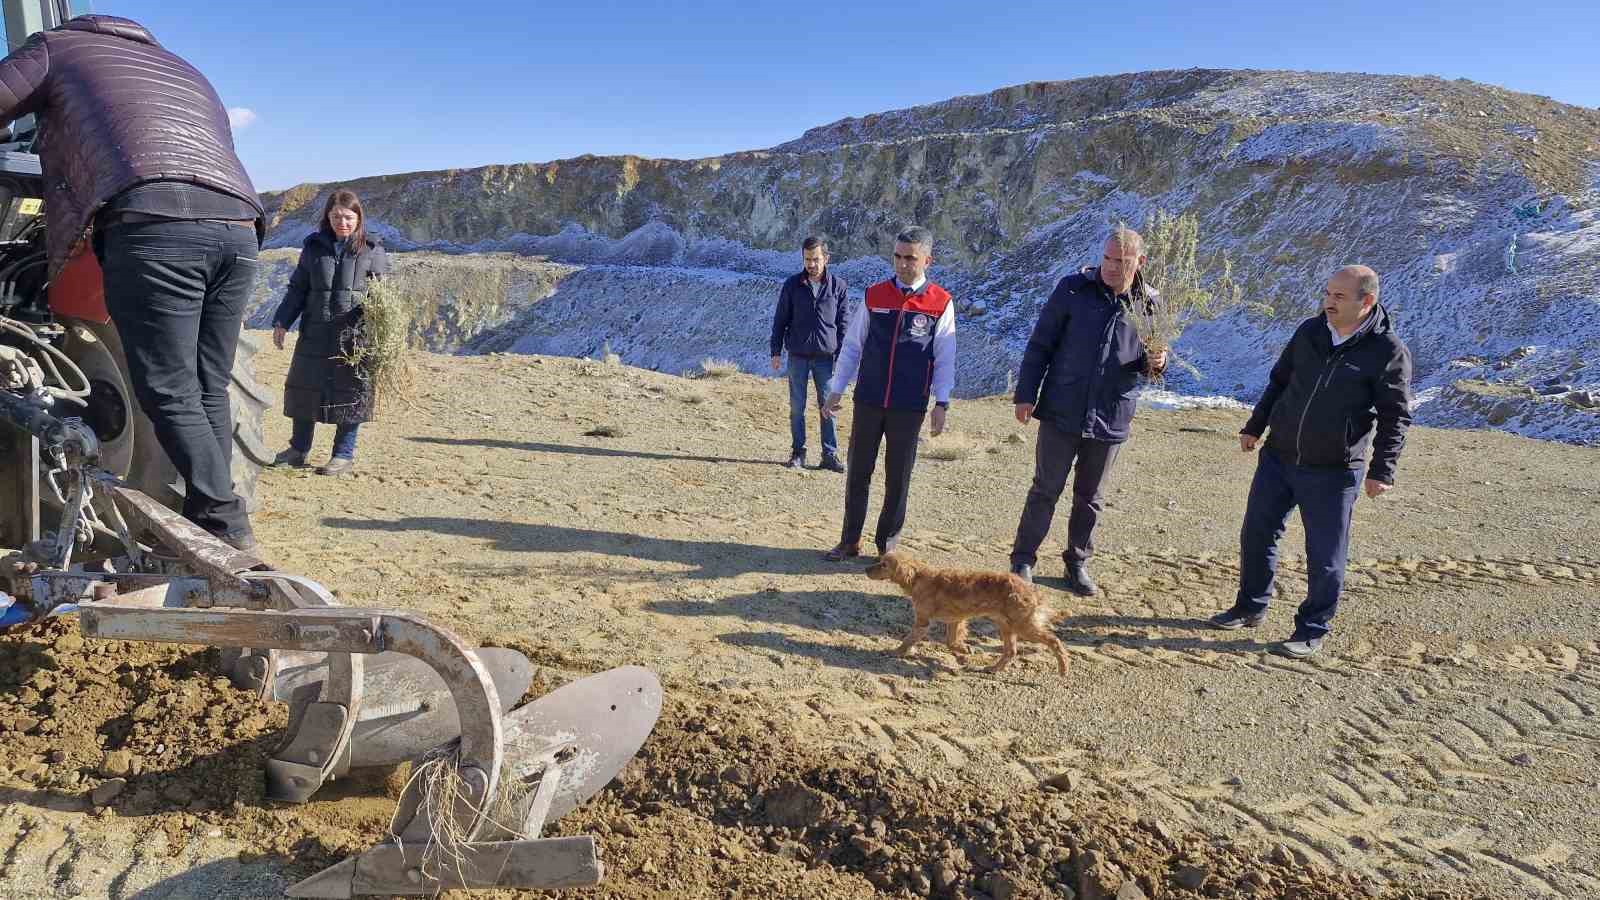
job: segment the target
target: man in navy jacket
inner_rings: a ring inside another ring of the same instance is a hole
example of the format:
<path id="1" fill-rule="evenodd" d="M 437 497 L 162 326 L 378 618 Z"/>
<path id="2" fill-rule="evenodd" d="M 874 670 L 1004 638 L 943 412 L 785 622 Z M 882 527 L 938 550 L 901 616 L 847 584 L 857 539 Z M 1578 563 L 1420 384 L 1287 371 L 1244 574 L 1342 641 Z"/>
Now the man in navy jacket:
<path id="1" fill-rule="evenodd" d="M 1306 540 L 1308 592 L 1296 615 L 1293 635 L 1276 649 L 1284 655 L 1301 659 L 1319 651 L 1342 593 L 1353 508 L 1362 487 L 1370 499 L 1390 490 L 1411 417 L 1411 357 L 1378 299 L 1379 275 L 1366 266 L 1348 266 L 1335 273 L 1326 286 L 1322 313 L 1301 323 L 1274 366 L 1266 388 L 1239 436 L 1242 451 L 1255 450 L 1264 431 L 1267 439 L 1260 453 L 1241 532 L 1240 587 L 1233 607 L 1209 620 L 1215 628 L 1234 630 L 1263 623 L 1273 590 L 1278 543 L 1292 509 L 1299 507 Z"/>
<path id="2" fill-rule="evenodd" d="M 1136 303 L 1146 303 L 1153 292 L 1144 285 L 1138 273 L 1145 261 L 1141 235 L 1121 226 L 1105 242 L 1101 265 L 1063 278 L 1045 303 L 1025 351 L 1014 397 L 1016 419 L 1025 425 L 1031 416 L 1041 421 L 1034 476 L 1017 530 L 1011 555 L 1012 572 L 1031 582 L 1038 549 L 1049 532 L 1055 509 L 1069 474 L 1076 467 L 1065 554 L 1065 573 L 1068 590 L 1087 597 L 1097 590 L 1085 567 L 1093 551 L 1092 534 L 1102 507 L 1103 490 L 1121 446 L 1127 440 L 1136 405 L 1139 375 L 1159 374 L 1167 364 L 1164 350 L 1151 359 L 1132 324 Z"/>
<path id="3" fill-rule="evenodd" d="M 786 280 L 779 294 L 770 341 L 772 371 L 780 371 L 784 348 L 789 354 L 790 417 L 792 445 L 788 468 L 803 468 L 806 454 L 805 408 L 808 383 L 814 385 L 820 412 L 839 350 L 850 320 L 847 284 L 827 270 L 828 256 L 826 240 L 812 235 L 801 244 L 804 269 Z M 837 472 L 845 471 L 838 459 L 835 424 L 832 418 L 822 414 L 820 425 L 822 452 L 820 468 Z"/>
<path id="4" fill-rule="evenodd" d="M 844 519 L 840 543 L 825 554 L 834 562 L 859 555 L 869 491 L 880 444 L 885 445 L 885 495 L 874 538 L 881 555 L 896 550 L 905 518 L 909 487 L 920 431 L 930 400 L 934 401 L 930 431 L 933 436 L 943 432 L 954 379 L 956 347 L 954 305 L 949 294 L 925 275 L 932 262 L 933 235 L 926 228 L 912 227 L 898 234 L 894 252 L 895 277 L 869 287 L 845 337 L 823 414 L 831 417 L 841 411 L 843 390 L 856 379 Z"/>

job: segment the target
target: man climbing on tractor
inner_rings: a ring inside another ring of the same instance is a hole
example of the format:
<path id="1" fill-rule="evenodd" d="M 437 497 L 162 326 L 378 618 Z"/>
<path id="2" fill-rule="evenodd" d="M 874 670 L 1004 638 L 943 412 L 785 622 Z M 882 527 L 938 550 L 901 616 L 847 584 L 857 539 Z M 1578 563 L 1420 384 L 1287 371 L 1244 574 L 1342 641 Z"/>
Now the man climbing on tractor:
<path id="1" fill-rule="evenodd" d="M 191 65 L 161 46 L 143 26 L 123 18 L 89 14 L 35 35 L 0 62 L 0 123 L 31 114 L 37 117 L 45 205 L 50 222 L 47 236 L 49 276 L 54 279 L 87 238 L 103 270 L 106 307 L 120 336 L 135 396 L 187 488 L 181 513 L 192 522 L 243 552 L 257 547 L 243 502 L 234 489 L 231 475 L 232 419 L 228 390 L 245 305 L 257 274 L 263 212 L 255 190 L 236 154 L 226 110 L 209 82 Z"/>

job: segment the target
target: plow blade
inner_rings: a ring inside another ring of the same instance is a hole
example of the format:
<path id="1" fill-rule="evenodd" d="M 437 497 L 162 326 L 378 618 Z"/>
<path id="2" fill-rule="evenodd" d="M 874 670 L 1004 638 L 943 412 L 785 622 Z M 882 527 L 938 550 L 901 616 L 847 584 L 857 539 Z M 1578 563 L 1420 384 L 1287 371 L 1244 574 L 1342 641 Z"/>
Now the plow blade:
<path id="1" fill-rule="evenodd" d="M 451 888 L 553 889 L 597 885 L 603 872 L 592 837 L 538 839 L 546 826 L 594 796 L 617 776 L 643 745 L 659 716 L 663 701 L 661 684 L 651 670 L 629 665 L 573 681 L 504 716 L 500 781 L 523 794 L 512 823 L 483 820 L 472 839 L 441 852 L 429 838 L 441 830 L 425 819 L 426 804 L 410 804 L 417 817 L 405 825 L 398 837 L 333 866 L 289 888 L 287 897 L 342 898 L 367 895 L 429 895 Z"/>
<path id="2" fill-rule="evenodd" d="M 448 686 L 428 662 L 402 653 L 384 652 L 369 657 L 365 663 L 364 696 L 350 740 L 349 766 L 355 768 L 401 764 L 461 735 L 456 707 Z M 280 651 L 271 698 L 295 706 L 317 697 L 328 670 L 327 654 L 298 651 Z M 493 680 L 502 712 L 508 711 L 529 690 L 535 667 L 519 651 L 502 648 L 479 648 L 474 653 Z"/>
<path id="3" fill-rule="evenodd" d="M 662 708 L 662 687 L 652 670 L 629 665 L 575 680 L 506 715 L 505 724 L 503 777 L 527 782 L 537 777 L 552 756 L 560 764 L 562 776 L 543 821 L 551 823 L 583 803 L 609 784 L 636 754 L 655 725 Z"/>

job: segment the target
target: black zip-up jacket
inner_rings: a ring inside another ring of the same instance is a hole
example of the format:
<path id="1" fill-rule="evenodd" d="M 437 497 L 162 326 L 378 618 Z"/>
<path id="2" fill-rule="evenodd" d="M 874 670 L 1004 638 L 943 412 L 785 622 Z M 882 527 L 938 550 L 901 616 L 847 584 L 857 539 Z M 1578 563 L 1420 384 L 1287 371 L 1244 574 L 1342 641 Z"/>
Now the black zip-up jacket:
<path id="1" fill-rule="evenodd" d="M 1360 468 L 1370 445 L 1374 451 L 1366 478 L 1390 485 L 1411 419 L 1411 358 L 1408 350 L 1394 330 L 1385 308 L 1377 304 L 1357 332 L 1335 348 L 1324 314 L 1307 320 L 1299 326 L 1271 371 L 1269 382 L 1241 433 L 1258 437 L 1267 432 L 1266 447 L 1292 463 L 1305 466 Z"/>
<path id="2" fill-rule="evenodd" d="M 837 357 L 852 314 L 845 281 L 825 269 L 819 292 L 813 296 L 804 271 L 790 277 L 783 284 L 775 311 L 770 340 L 771 356 L 779 356 L 785 348 L 793 357 Z"/>

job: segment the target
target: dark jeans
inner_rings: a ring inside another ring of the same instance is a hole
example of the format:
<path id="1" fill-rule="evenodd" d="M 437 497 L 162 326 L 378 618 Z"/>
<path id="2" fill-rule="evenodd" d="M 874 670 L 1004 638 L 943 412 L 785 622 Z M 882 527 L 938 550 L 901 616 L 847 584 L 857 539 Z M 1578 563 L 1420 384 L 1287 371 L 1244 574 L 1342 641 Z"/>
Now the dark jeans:
<path id="1" fill-rule="evenodd" d="M 788 376 L 790 391 L 790 419 L 793 454 L 803 454 L 806 449 L 806 431 L 805 410 L 808 381 L 814 385 L 819 413 L 826 400 L 827 386 L 833 371 L 833 358 L 828 356 L 800 357 L 790 355 L 788 366 Z M 837 454 L 836 426 L 833 418 L 822 416 L 820 424 L 820 438 L 824 458 L 833 457 Z"/>
<path id="2" fill-rule="evenodd" d="M 134 394 L 154 427 L 156 438 L 187 485 L 182 515 L 211 533 L 230 537 L 250 532 L 245 506 L 234 493 L 231 479 L 232 421 L 228 391 L 244 307 L 256 279 L 258 244 L 253 228 L 207 222 L 173 221 L 113 225 L 98 233 L 95 247 L 103 268 L 106 304 L 124 347 Z"/>
<path id="3" fill-rule="evenodd" d="M 1293 640 L 1324 637 L 1330 630 L 1330 622 L 1337 609 L 1344 581 L 1352 516 L 1365 469 L 1307 467 L 1285 463 L 1275 452 L 1262 448 L 1249 494 L 1241 535 L 1240 586 L 1233 610 L 1250 615 L 1266 612 L 1273 590 L 1279 543 L 1292 510 L 1298 505 L 1305 534 L 1309 590 L 1295 617 Z"/>
<path id="4" fill-rule="evenodd" d="M 1011 554 L 1011 564 L 1034 566 L 1037 562 L 1037 551 L 1049 532 L 1057 503 L 1064 490 L 1069 473 L 1076 467 L 1068 525 L 1068 536 L 1064 558 L 1068 564 L 1085 562 L 1093 553 L 1092 534 L 1103 506 L 1103 491 L 1122 445 L 1085 438 L 1066 432 L 1049 421 L 1041 420 L 1036 450 L 1035 473 L 1018 526 Z"/>
<path id="5" fill-rule="evenodd" d="M 915 461 L 919 434 L 926 412 L 922 410 L 897 410 L 855 403 L 847 466 L 845 512 L 841 540 L 847 544 L 859 543 L 864 526 L 869 493 L 880 445 L 885 445 L 885 484 L 884 499 L 874 540 L 881 551 L 887 552 L 897 543 L 904 524 L 911 476 Z"/>
<path id="6" fill-rule="evenodd" d="M 336 458 L 353 459 L 356 447 L 360 423 L 336 424 L 332 456 Z M 305 454 L 309 453 L 312 447 L 316 422 L 312 420 L 294 419 L 290 448 Z"/>

